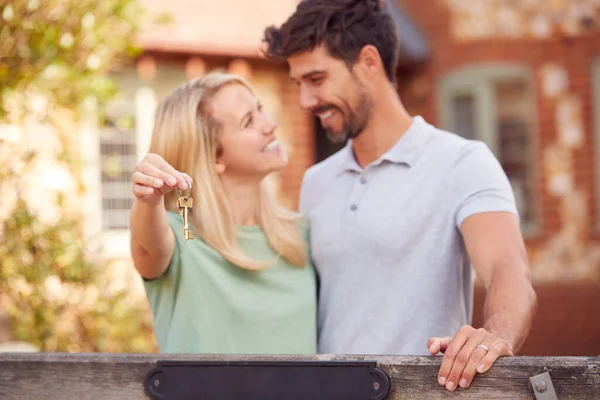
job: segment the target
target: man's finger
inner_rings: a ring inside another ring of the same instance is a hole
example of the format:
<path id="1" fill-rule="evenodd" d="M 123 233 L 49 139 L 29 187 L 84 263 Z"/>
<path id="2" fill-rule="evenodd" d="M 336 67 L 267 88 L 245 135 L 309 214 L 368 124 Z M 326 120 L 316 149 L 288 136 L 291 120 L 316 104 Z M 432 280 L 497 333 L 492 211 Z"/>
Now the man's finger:
<path id="1" fill-rule="evenodd" d="M 475 329 L 471 327 L 463 326 L 449 343 L 445 352 L 438 377 L 438 383 L 443 386 L 446 386 L 450 391 L 452 387 L 456 388 L 457 382 L 448 381 L 448 377 L 457 356 L 459 352 L 467 341 L 469 337 L 469 333 Z"/>
<path id="2" fill-rule="evenodd" d="M 449 390 L 452 391 L 456 390 L 459 385 L 461 385 L 461 378 L 466 367 L 477 345 L 483 341 L 489 334 L 486 330 L 482 329 L 474 330 L 470 333 L 467 341 L 459 351 L 455 359 L 450 372 L 447 378 L 448 383 L 445 387 Z"/>
<path id="3" fill-rule="evenodd" d="M 430 353 L 430 355 L 434 356 L 435 355 L 439 352 L 440 346 L 439 342 L 439 338 L 430 338 L 428 341 L 427 346 Z"/>
<path id="4" fill-rule="evenodd" d="M 488 352 L 478 365 L 477 370 L 478 373 L 483 373 L 488 371 L 496 360 L 500 357 L 505 356 L 512 356 L 513 354 L 508 345 L 504 340 L 498 340 L 494 343 L 493 343 Z"/>
<path id="5" fill-rule="evenodd" d="M 461 377 L 460 376 L 459 385 L 460 387 L 465 388 L 469 387 L 473 380 L 477 372 L 477 367 L 481 361 L 487 353 L 489 348 L 494 343 L 495 339 L 492 335 L 488 335 L 482 342 L 478 344 L 471 354 L 469 361 L 465 367 Z"/>
<path id="6" fill-rule="evenodd" d="M 452 337 L 445 337 L 440 339 L 440 352 L 445 353 L 445 352 L 449 346 L 452 340 Z"/>
<path id="7" fill-rule="evenodd" d="M 438 337 L 434 337 L 430 339 L 429 340 L 427 346 L 429 351 L 432 356 L 434 356 L 440 352 L 444 352 L 447 348 L 449 344 L 452 339 L 451 337 L 444 337 L 442 338 Z"/>

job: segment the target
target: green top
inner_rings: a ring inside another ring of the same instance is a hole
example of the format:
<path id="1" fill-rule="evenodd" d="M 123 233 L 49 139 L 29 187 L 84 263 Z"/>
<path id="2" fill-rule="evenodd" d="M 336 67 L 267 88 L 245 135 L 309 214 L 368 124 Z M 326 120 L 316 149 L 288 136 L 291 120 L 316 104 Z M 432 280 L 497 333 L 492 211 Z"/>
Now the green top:
<path id="1" fill-rule="evenodd" d="M 186 242 L 183 236 L 183 223 L 179 214 L 168 211 L 168 220 L 175 237 L 175 250 L 167 270 L 160 278 L 143 281 L 154 320 L 154 329 L 160 351 L 169 353 L 300 354 L 316 354 L 316 275 L 310 262 L 303 268 L 291 265 L 280 258 L 273 266 L 261 271 L 245 270 L 230 263 L 198 237 Z M 238 246 L 247 254 L 257 260 L 272 260 L 275 256 L 261 227 L 238 227 Z"/>

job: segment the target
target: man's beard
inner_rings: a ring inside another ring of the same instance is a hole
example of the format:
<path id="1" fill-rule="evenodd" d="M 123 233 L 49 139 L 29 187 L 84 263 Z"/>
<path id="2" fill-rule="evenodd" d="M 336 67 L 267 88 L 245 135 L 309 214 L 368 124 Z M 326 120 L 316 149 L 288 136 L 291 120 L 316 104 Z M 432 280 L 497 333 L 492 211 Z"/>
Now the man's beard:
<path id="1" fill-rule="evenodd" d="M 356 108 L 352 109 L 346 101 L 345 105 L 346 113 L 341 113 L 344 118 L 344 124 L 340 133 L 335 133 L 324 127 L 327 138 L 334 143 L 344 143 L 349 139 L 355 139 L 364 130 L 370 118 L 372 103 L 371 99 L 362 85 L 359 85 L 358 96 L 358 100 Z"/>

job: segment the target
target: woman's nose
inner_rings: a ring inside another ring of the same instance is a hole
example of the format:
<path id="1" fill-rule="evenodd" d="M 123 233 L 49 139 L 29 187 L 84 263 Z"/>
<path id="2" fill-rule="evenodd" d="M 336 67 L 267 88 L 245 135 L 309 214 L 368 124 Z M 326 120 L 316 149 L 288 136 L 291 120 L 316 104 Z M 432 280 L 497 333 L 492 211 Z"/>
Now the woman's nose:
<path id="1" fill-rule="evenodd" d="M 269 116 L 265 114 L 264 116 L 263 129 L 263 134 L 268 135 L 273 133 L 277 127 L 277 125 L 270 116 Z"/>

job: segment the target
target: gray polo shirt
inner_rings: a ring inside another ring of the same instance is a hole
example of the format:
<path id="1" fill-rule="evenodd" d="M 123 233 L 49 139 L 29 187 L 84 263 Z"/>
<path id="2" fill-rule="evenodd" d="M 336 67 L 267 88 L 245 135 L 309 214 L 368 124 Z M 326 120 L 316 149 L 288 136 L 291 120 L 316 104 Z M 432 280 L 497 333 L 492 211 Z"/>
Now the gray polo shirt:
<path id="1" fill-rule="evenodd" d="M 459 229 L 462 222 L 471 215 L 483 212 L 507 211 L 518 215 L 511 186 L 499 163 L 486 145 L 478 141 L 471 141 L 435 128 L 417 116 L 412 125 L 396 144 L 379 159 L 362 169 L 355 160 L 350 143 L 340 151 L 307 171 L 303 180 L 299 207 L 311 223 L 311 251 L 320 279 L 319 310 L 319 353 L 428 355 L 426 344 L 431 336 L 453 336 L 461 326 L 471 322 L 474 273 L 468 260 Z"/>

